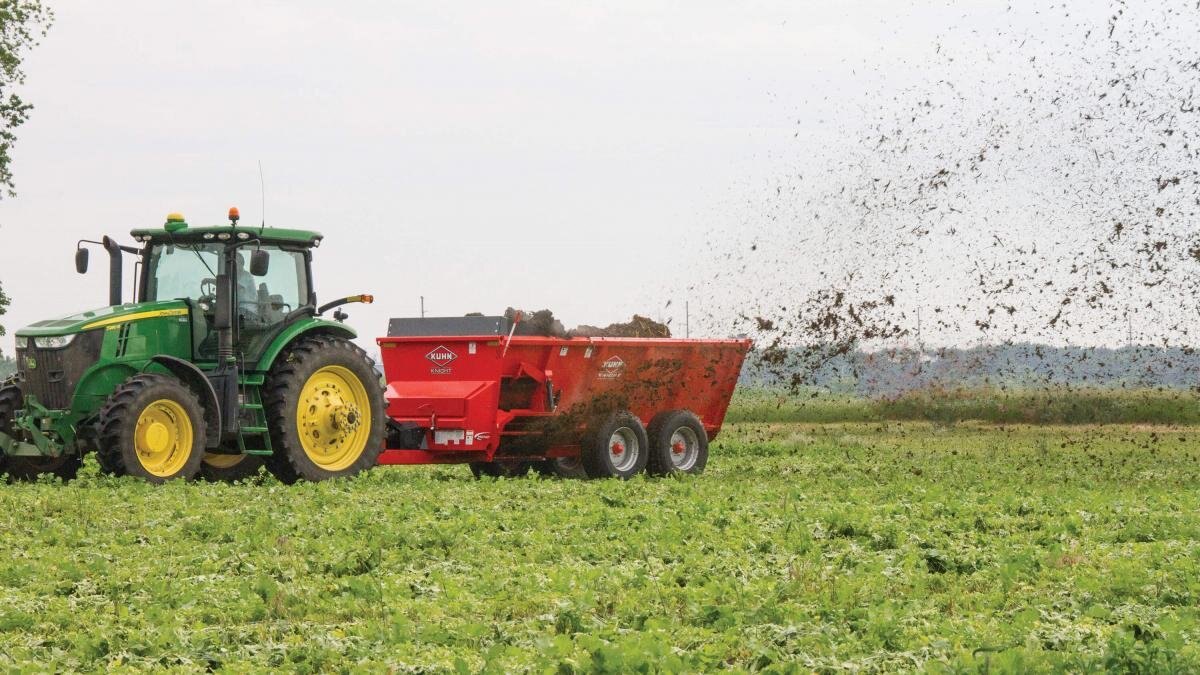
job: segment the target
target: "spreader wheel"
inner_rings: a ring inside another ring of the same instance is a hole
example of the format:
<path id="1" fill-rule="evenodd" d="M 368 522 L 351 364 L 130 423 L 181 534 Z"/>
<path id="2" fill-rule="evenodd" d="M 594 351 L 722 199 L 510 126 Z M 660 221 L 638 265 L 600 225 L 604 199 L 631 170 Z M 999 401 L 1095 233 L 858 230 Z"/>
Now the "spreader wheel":
<path id="1" fill-rule="evenodd" d="M 588 478 L 579 456 L 572 457 L 561 457 L 535 462 L 534 467 L 537 472 L 544 476 L 571 479 L 581 479 Z"/>
<path id="2" fill-rule="evenodd" d="M 179 381 L 165 375 L 139 374 L 128 379 L 115 390 L 99 413 L 101 463 L 113 473 L 137 476 L 155 484 L 174 479 L 192 479 L 199 470 L 205 446 L 205 424 L 202 408 L 195 394 Z"/>
<path id="3" fill-rule="evenodd" d="M 702 423 L 694 414 L 686 410 L 677 410 L 657 414 L 649 428 L 650 449 L 647 466 L 648 473 L 655 475 L 665 475 L 678 472 L 697 474 L 703 472 L 708 458 L 708 437 Z"/>
<path id="4" fill-rule="evenodd" d="M 383 394 L 373 362 L 363 351 L 346 339 L 319 335 L 299 338 L 276 361 L 267 379 L 265 403 L 273 450 L 267 464 L 272 473 L 284 483 L 292 483 L 301 478 L 312 481 L 353 475 L 374 466 L 383 447 L 386 414 Z"/>
<path id="5" fill-rule="evenodd" d="M 476 479 L 486 476 L 497 478 L 521 478 L 527 476 L 531 468 L 531 463 L 526 461 L 499 460 L 490 462 L 473 462 L 469 463 L 470 470 Z"/>
<path id="6" fill-rule="evenodd" d="M 646 468 L 649 443 L 645 428 L 637 417 L 628 411 L 617 411 L 591 429 L 583 440 L 581 451 L 582 465 L 589 478 L 614 478 L 628 479 Z"/>
<path id="7" fill-rule="evenodd" d="M 256 455 L 205 453 L 202 461 L 200 473 L 201 477 L 208 481 L 217 482 L 232 482 L 246 479 L 257 475 L 264 462 L 264 457 Z"/>

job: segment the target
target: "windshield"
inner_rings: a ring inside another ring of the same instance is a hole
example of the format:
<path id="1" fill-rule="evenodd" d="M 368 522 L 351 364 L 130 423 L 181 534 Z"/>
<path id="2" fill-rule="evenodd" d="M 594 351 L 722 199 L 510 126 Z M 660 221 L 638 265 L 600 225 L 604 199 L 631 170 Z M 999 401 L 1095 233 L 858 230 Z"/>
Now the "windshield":
<path id="1" fill-rule="evenodd" d="M 157 245 L 152 248 L 148 259 L 146 301 L 187 298 L 195 301 L 205 295 L 202 287 L 204 280 L 216 278 L 223 244 L 173 244 Z"/>

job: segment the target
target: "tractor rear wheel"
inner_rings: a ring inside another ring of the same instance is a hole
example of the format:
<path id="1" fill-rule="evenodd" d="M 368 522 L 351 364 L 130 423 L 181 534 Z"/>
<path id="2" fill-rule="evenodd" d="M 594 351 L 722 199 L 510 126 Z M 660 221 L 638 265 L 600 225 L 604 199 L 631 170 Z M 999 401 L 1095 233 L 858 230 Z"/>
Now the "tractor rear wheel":
<path id="1" fill-rule="evenodd" d="M 301 479 L 316 481 L 352 475 L 374 466 L 383 447 L 386 414 L 383 393 L 373 362 L 363 351 L 346 339 L 329 336 L 300 337 L 276 360 L 265 385 L 265 403 L 273 453 L 267 460 L 268 467 L 277 478 L 289 484 Z"/>
<path id="2" fill-rule="evenodd" d="M 258 455 L 238 454 L 204 453 L 199 476 L 208 481 L 215 482 L 232 482 L 246 479 L 257 475 L 264 462 L 264 458 Z"/>
<path id="3" fill-rule="evenodd" d="M 80 456 L 73 454 L 56 457 L 30 457 L 26 456 L 0 457 L 0 472 L 8 474 L 10 481 L 32 481 L 45 474 L 52 474 L 66 481 L 73 479 L 81 465 Z M 23 394 L 18 386 L 7 386 L 0 390 L 0 432 L 15 436 L 12 427 L 16 414 L 23 406 Z"/>
<path id="4" fill-rule="evenodd" d="M 202 407 L 197 397 L 186 385 L 166 375 L 142 373 L 129 378 L 114 391 L 99 413 L 101 466 L 111 473 L 137 476 L 155 484 L 176 479 L 191 479 L 198 473 L 206 444 L 206 429 Z"/>
<path id="5" fill-rule="evenodd" d="M 708 436 L 701 422 L 692 412 L 685 410 L 676 410 L 657 414 L 649 427 L 648 434 L 650 442 L 647 470 L 652 475 L 665 475 L 673 473 L 687 473 L 698 474 L 704 471 L 708 456 Z"/>
<path id="6" fill-rule="evenodd" d="M 582 464 L 589 478 L 614 478 L 628 479 L 645 469 L 649 446 L 646 430 L 639 419 L 629 411 L 617 411 L 593 427 L 584 437 L 581 450 Z"/>

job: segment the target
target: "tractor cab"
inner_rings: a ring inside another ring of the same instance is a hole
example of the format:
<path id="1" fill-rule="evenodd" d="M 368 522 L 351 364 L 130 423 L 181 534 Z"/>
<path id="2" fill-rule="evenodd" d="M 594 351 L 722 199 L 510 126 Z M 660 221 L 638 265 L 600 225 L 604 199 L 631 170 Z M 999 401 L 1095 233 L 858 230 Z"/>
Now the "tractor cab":
<path id="1" fill-rule="evenodd" d="M 321 234 L 309 231 L 237 227 L 236 210 L 231 213 L 231 227 L 188 228 L 179 213 L 170 215 L 164 229 L 132 231 L 133 238 L 143 244 L 137 292 L 138 302 L 181 300 L 187 304 L 191 317 L 193 359 L 198 365 L 215 367 L 221 358 L 221 332 L 228 324 L 230 345 L 242 369 L 256 370 L 269 344 L 290 323 L 318 313 L 311 271 L 312 249 L 320 245 Z"/>

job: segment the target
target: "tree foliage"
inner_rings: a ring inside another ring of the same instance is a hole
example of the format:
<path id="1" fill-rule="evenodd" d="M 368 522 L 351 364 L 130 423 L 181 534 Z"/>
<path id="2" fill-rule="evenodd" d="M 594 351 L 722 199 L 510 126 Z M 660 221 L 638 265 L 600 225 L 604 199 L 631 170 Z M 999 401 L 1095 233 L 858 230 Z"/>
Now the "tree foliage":
<path id="1" fill-rule="evenodd" d="M 32 48 L 45 33 L 53 19 L 53 12 L 39 0 L 0 0 L 0 196 L 6 194 L 11 197 L 15 194 L 10 154 L 16 139 L 15 130 L 28 120 L 32 105 L 24 101 L 13 89 L 24 82 L 25 76 L 22 66 L 22 60 L 28 49 Z"/>
<path id="2" fill-rule="evenodd" d="M 10 302 L 10 298 L 6 295 L 0 286 L 0 316 L 4 315 Z M 5 331 L 3 325 L 0 325 L 0 336 L 5 336 Z"/>
<path id="3" fill-rule="evenodd" d="M 2 347 L 0 347 L 0 380 L 8 376 L 15 367 L 9 368 L 13 364 L 7 363 L 8 359 L 5 355 Z M 0 286 L 0 316 L 4 315 L 10 302 L 10 298 L 6 295 Z M 0 324 L 0 336 L 4 336 L 6 333 L 4 326 Z"/>
<path id="4" fill-rule="evenodd" d="M 28 119 L 32 106 L 12 90 L 24 82 L 25 76 L 22 66 L 22 60 L 26 51 L 36 45 L 39 38 L 44 36 L 53 20 L 53 12 L 39 0 L 0 0 L 0 197 L 15 195 L 11 162 L 11 150 L 16 140 L 15 130 Z M 0 288 L 0 316 L 5 313 L 10 300 Z M 6 333 L 0 324 L 0 337 Z"/>

